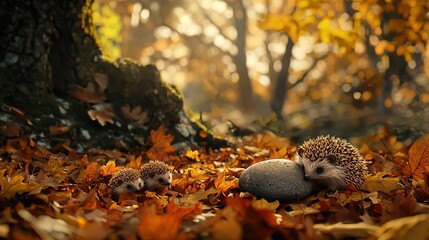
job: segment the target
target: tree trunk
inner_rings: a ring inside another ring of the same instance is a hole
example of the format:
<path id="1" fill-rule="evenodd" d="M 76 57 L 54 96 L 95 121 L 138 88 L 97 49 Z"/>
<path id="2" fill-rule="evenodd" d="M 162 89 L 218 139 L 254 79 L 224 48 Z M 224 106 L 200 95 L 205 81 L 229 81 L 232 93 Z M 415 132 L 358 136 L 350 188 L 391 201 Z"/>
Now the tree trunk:
<path id="1" fill-rule="evenodd" d="M 241 0 L 236 3 L 238 6 L 233 7 L 234 11 L 234 15 L 235 25 L 237 31 L 236 46 L 238 51 L 236 56 L 234 56 L 234 62 L 236 66 L 239 77 L 239 103 L 241 107 L 245 110 L 253 110 L 255 107 L 253 96 L 253 92 L 251 82 L 248 71 L 247 64 L 246 49 L 246 45 L 247 23 L 248 23 L 247 14 L 245 7 L 242 0 Z"/>
<path id="2" fill-rule="evenodd" d="M 150 130 L 155 130 L 161 125 L 165 125 L 169 133 L 175 136 L 175 142 L 191 144 L 198 143 L 214 146 L 225 145 L 225 141 L 217 139 L 209 134 L 199 134 L 203 129 L 196 123 L 190 120 L 184 111 L 182 98 L 175 88 L 161 81 L 160 72 L 152 65 L 142 66 L 132 62 L 121 60 L 115 63 L 107 62 L 103 57 L 94 39 L 91 18 L 91 8 L 92 0 L 60 1 L 51 0 L 41 1 L 23 1 L 5 0 L 0 3 L 1 18 L 0 27 L 0 98 L 1 108 L 0 115 L 5 116 L 12 121 L 22 121 L 20 131 L 30 134 L 37 139 L 49 139 L 49 145 L 63 143 L 69 140 L 78 148 L 83 149 L 90 147 L 112 148 L 121 146 L 126 148 L 146 143 Z M 1 117 L 0 125 L 7 124 Z M 64 127 L 58 133 L 58 127 Z"/>
<path id="3" fill-rule="evenodd" d="M 283 118 L 282 112 L 285 100 L 287 95 L 288 85 L 289 69 L 291 61 L 292 55 L 292 49 L 294 44 L 290 37 L 288 37 L 288 42 L 285 49 L 285 52 L 282 59 L 282 67 L 279 73 L 278 78 L 274 85 L 272 97 L 271 102 L 271 108 L 276 115 L 278 120 L 282 120 Z"/>

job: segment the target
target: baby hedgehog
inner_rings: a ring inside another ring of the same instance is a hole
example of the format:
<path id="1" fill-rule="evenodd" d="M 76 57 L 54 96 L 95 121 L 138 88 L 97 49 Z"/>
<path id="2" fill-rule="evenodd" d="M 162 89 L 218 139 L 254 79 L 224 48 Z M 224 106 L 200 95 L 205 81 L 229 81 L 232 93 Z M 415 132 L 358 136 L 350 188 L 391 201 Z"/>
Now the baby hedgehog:
<path id="1" fill-rule="evenodd" d="M 140 169 L 141 177 L 144 181 L 145 189 L 152 191 L 156 191 L 156 190 L 161 188 L 170 186 L 172 179 L 172 173 L 168 165 L 160 161 L 150 161 L 150 162 L 143 165 L 141 171 Z"/>
<path id="2" fill-rule="evenodd" d="M 359 154 L 358 149 L 345 140 L 337 137 L 333 137 L 329 136 L 321 136 L 304 142 L 299 148 L 296 162 L 304 169 L 305 177 L 318 186 L 326 188 L 330 191 L 334 191 L 340 189 L 345 189 L 350 184 L 354 184 L 356 188 L 360 188 L 363 183 L 367 173 L 367 169 L 363 157 Z"/>
<path id="3" fill-rule="evenodd" d="M 116 172 L 115 172 L 109 182 L 109 186 L 113 189 L 113 196 L 119 196 L 120 193 L 125 192 L 135 192 L 141 190 L 144 186 L 144 182 L 141 177 L 140 172 L 141 171 L 131 168 L 124 168 Z"/>

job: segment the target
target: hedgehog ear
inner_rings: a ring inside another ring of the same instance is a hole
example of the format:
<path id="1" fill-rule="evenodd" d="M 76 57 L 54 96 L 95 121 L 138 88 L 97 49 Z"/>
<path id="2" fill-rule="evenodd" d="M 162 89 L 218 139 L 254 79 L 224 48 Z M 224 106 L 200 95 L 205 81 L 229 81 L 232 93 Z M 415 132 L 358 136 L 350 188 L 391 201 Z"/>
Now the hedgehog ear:
<path id="1" fill-rule="evenodd" d="M 302 159 L 304 156 L 304 150 L 301 148 L 299 148 L 298 150 L 298 154 Z"/>
<path id="2" fill-rule="evenodd" d="M 337 165 L 337 158 L 336 156 L 331 154 L 332 155 L 328 155 L 326 158 L 331 164 L 336 165 Z"/>

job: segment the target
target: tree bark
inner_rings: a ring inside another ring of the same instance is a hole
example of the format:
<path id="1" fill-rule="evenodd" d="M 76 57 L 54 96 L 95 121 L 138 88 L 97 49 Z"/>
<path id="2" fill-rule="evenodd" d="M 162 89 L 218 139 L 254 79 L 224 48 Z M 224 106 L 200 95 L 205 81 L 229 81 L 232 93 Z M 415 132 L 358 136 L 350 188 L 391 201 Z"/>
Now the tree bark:
<path id="1" fill-rule="evenodd" d="M 0 115 L 5 115 L 12 121 L 22 121 L 21 131 L 52 145 L 71 140 L 73 146 L 83 150 L 89 147 L 111 148 L 139 146 L 146 143 L 150 130 L 155 130 L 161 125 L 165 125 L 169 133 L 175 136 L 175 142 L 189 145 L 197 143 L 216 147 L 226 145 L 225 141 L 216 138 L 209 134 L 198 134 L 205 129 L 189 118 L 183 109 L 183 102 L 180 94 L 174 87 L 163 82 L 157 69 L 153 65 L 142 66 L 130 61 L 123 60 L 113 63 L 104 59 L 94 39 L 91 18 L 91 0 L 62 1 L 48 0 L 42 2 L 5 0 L 0 3 L 1 18 L 0 25 L 0 96 L 1 110 Z M 112 114 L 105 116 L 108 122 L 103 126 L 102 121 L 91 121 L 89 111 L 98 111 L 100 107 Z M 147 112 L 147 117 L 138 121 L 127 115 L 126 106 L 132 109 L 140 109 Z M 52 127 L 64 126 L 66 130 L 62 133 L 47 130 Z M 5 124 L 5 120 L 0 120 L 0 125 Z M 75 95 L 80 91 L 80 97 Z"/>

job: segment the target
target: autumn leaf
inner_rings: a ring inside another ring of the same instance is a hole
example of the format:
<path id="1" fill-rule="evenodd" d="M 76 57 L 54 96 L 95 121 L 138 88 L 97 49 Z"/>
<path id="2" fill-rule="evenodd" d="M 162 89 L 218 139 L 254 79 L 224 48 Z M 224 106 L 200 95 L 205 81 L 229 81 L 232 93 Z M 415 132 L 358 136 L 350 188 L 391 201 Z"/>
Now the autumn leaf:
<path id="1" fill-rule="evenodd" d="M 376 231 L 377 231 L 379 227 L 366 223 L 362 222 L 360 223 L 339 223 L 327 225 L 325 224 L 314 224 L 314 228 L 322 233 L 331 235 L 335 237 L 335 239 L 354 238 L 367 238 L 372 235 Z"/>
<path id="2" fill-rule="evenodd" d="M 182 219 L 187 219 L 191 218 L 195 215 L 201 214 L 202 212 L 202 208 L 203 204 L 200 202 L 197 203 L 188 207 L 180 207 L 173 201 L 172 201 L 167 204 L 165 212 L 170 215 L 174 215 L 179 218 Z"/>
<path id="3" fill-rule="evenodd" d="M 117 171 L 121 169 L 120 167 L 116 167 L 115 161 L 109 161 L 106 165 L 101 168 L 102 170 L 103 176 L 112 175 Z"/>
<path id="4" fill-rule="evenodd" d="M 104 93 L 99 90 L 100 89 L 96 89 L 94 82 L 88 82 L 87 86 L 84 88 L 77 86 L 70 90 L 69 94 L 79 100 L 86 103 L 101 103 L 108 99 L 107 98 Z"/>
<path id="5" fill-rule="evenodd" d="M 226 207 L 226 208 L 222 210 L 219 214 L 221 217 L 219 221 L 215 222 L 210 231 L 213 236 L 213 239 L 218 240 L 228 239 L 233 240 L 238 240 L 243 239 L 243 234 L 240 222 L 239 223 L 237 212 L 231 207 Z"/>
<path id="6" fill-rule="evenodd" d="M 125 117 L 133 121 L 138 124 L 144 124 L 149 121 L 148 112 L 149 114 L 148 110 L 142 111 L 140 104 L 131 109 L 130 105 L 128 104 L 125 105 L 121 107 L 121 109 L 122 112 Z"/>
<path id="7" fill-rule="evenodd" d="M 42 188 L 38 183 L 34 182 L 30 182 L 28 183 L 24 182 L 25 177 L 24 176 L 19 174 L 12 177 L 10 176 L 4 176 L 5 170 L 6 169 L 4 169 L 0 171 L 0 198 L 12 199 L 13 198 L 18 194 L 26 193 L 33 194 L 38 193 L 40 192 Z"/>
<path id="8" fill-rule="evenodd" d="M 139 214 L 139 218 L 140 222 L 137 226 L 137 232 L 141 239 L 149 239 L 166 240 L 175 239 L 178 233 L 180 225 L 180 218 L 174 215 L 165 214 L 163 215 L 156 214 L 154 205 L 144 210 Z"/>
<path id="9" fill-rule="evenodd" d="M 151 129 L 149 140 L 152 144 L 152 147 L 146 152 L 147 156 L 151 159 L 157 159 L 159 160 L 164 158 L 168 153 L 172 153 L 175 149 L 171 146 L 171 142 L 172 142 L 174 138 L 171 134 L 166 134 L 166 127 L 162 124 L 156 131 L 152 130 Z"/>
<path id="10" fill-rule="evenodd" d="M 214 182 L 215 188 L 225 194 L 231 189 L 234 188 L 238 188 L 238 178 L 234 178 L 230 180 L 227 180 L 227 177 L 226 172 L 221 172 L 223 173 L 219 174 L 217 178 Z"/>
<path id="11" fill-rule="evenodd" d="M 218 192 L 217 191 L 211 188 L 207 190 L 201 189 L 198 191 L 194 193 L 189 194 L 185 194 L 183 197 L 177 198 L 174 199 L 176 205 L 177 204 L 181 204 L 194 205 L 198 203 L 200 201 L 206 199 L 210 194 L 214 194 Z"/>
<path id="12" fill-rule="evenodd" d="M 408 154 L 409 155 L 408 168 L 409 171 L 411 176 L 413 176 L 417 177 L 421 179 L 423 178 L 423 172 L 428 172 L 429 170 L 429 135 L 425 135 L 414 142 L 412 146 L 410 148 Z"/>
<path id="13" fill-rule="evenodd" d="M 92 106 L 97 108 L 95 109 L 91 109 L 87 111 L 88 116 L 94 121 L 96 120 L 101 126 L 105 126 L 107 122 L 113 124 L 114 122 L 113 117 L 116 115 L 111 111 L 113 111 L 112 107 L 109 105 L 96 105 L 99 107 L 94 106 Z"/>
<path id="14" fill-rule="evenodd" d="M 400 181 L 398 177 L 393 177 L 388 174 L 383 172 L 380 172 L 375 175 L 369 175 L 367 176 L 365 181 L 361 188 L 370 192 L 381 191 L 385 193 L 389 193 L 392 191 L 396 190 L 403 189 L 403 186 L 400 185 Z"/>
<path id="15" fill-rule="evenodd" d="M 268 202 L 268 201 L 262 198 L 262 199 L 252 201 L 252 206 L 256 209 L 264 209 L 274 211 L 280 206 L 280 204 L 278 200 L 272 202 Z"/>
<path id="16" fill-rule="evenodd" d="M 99 164 L 95 162 L 91 162 L 93 163 L 88 164 L 85 170 L 86 175 L 88 183 L 89 182 L 93 180 L 98 178 L 102 172 L 100 169 Z"/>
<path id="17" fill-rule="evenodd" d="M 129 168 L 140 169 L 142 165 L 142 158 L 143 157 L 139 156 L 138 157 L 132 156 L 130 161 L 128 165 Z"/>
<path id="18" fill-rule="evenodd" d="M 70 127 L 71 126 L 50 126 L 49 128 L 49 132 L 51 136 L 55 136 L 60 135 L 69 131 Z"/>
<path id="19" fill-rule="evenodd" d="M 375 231 L 374 235 L 379 239 L 385 240 L 389 240 L 398 239 L 396 240 L 405 239 L 429 239 L 429 233 L 428 229 L 429 223 L 429 214 L 422 214 L 419 215 L 392 220 L 384 224 Z"/>

